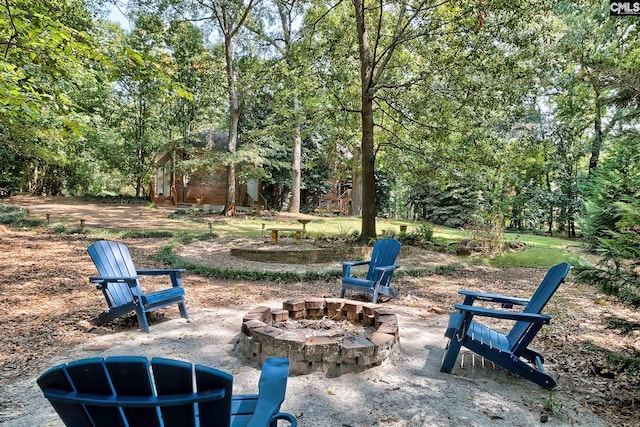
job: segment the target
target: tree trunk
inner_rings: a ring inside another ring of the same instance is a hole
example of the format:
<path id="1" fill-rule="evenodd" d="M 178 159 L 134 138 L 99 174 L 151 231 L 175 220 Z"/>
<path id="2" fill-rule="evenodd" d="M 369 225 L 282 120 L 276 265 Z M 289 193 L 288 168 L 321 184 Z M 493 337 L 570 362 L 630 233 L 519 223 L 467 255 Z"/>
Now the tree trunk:
<path id="1" fill-rule="evenodd" d="M 367 94 L 363 94 L 362 113 L 362 224 L 361 239 L 366 240 L 376 237 L 376 205 L 374 165 L 375 163 L 374 142 L 373 129 L 373 105 L 372 98 Z"/>
<path id="2" fill-rule="evenodd" d="M 361 170 L 362 164 L 361 147 L 359 146 L 353 148 L 352 184 L 351 200 L 351 216 L 360 216 L 362 213 L 362 187 Z"/>
<path id="3" fill-rule="evenodd" d="M 594 135 L 591 147 L 591 156 L 589 160 L 589 168 L 588 173 L 590 177 L 596 170 L 599 160 L 599 156 L 602 146 L 603 135 L 602 126 L 602 102 L 600 98 L 600 91 L 594 84 L 595 96 L 596 94 L 595 105 L 595 110 Z"/>
<path id="4" fill-rule="evenodd" d="M 364 5 L 363 0 L 353 0 L 356 15 L 361 74 L 361 104 L 362 138 L 361 142 L 362 154 L 362 215 L 360 241 L 365 242 L 376 238 L 376 209 L 374 165 L 375 161 L 373 129 L 374 125 L 373 112 L 373 98 L 375 89 L 373 82 L 373 63 L 370 53 L 368 32 L 365 24 Z"/>
<path id="5" fill-rule="evenodd" d="M 292 189 L 291 202 L 289 208 L 289 212 L 295 214 L 299 213 L 300 209 L 301 173 L 301 153 L 302 141 L 299 116 L 299 101 L 296 93 L 293 100 L 294 132 L 294 143 L 292 169 Z"/>
<path id="6" fill-rule="evenodd" d="M 240 111 L 238 104 L 237 85 L 237 78 L 233 64 L 233 42 L 231 34 L 225 33 L 225 54 L 229 96 L 229 125 L 227 150 L 232 156 L 236 153 L 237 145 L 238 121 L 239 121 Z M 226 169 L 227 175 L 227 191 L 225 203 L 224 213 L 230 212 L 228 211 L 235 209 L 236 195 L 235 168 L 235 162 L 233 159 Z"/>

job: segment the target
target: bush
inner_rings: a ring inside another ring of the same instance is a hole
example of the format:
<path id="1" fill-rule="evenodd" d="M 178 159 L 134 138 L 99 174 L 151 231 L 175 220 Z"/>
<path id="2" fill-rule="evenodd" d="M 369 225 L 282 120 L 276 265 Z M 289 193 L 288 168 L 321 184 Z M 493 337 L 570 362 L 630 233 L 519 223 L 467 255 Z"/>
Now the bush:
<path id="1" fill-rule="evenodd" d="M 11 225 L 17 227 L 26 227 L 28 228 L 40 226 L 42 225 L 42 220 L 34 219 L 28 219 L 27 216 L 29 213 L 28 209 L 7 205 L 0 202 L 0 224 Z"/>
<path id="2" fill-rule="evenodd" d="M 433 242 L 434 228 L 432 224 L 426 223 L 421 223 L 414 232 L 404 233 L 400 233 L 398 236 L 398 240 L 402 243 L 407 245 L 418 246 L 430 246 Z"/>
<path id="3" fill-rule="evenodd" d="M 496 215 L 486 218 L 484 218 L 478 215 L 474 215 L 472 223 L 466 228 L 470 237 L 459 243 L 461 244 L 465 241 L 464 246 L 472 252 L 478 252 L 488 256 L 494 256 L 504 252 L 506 240 L 504 234 L 504 218 L 500 215 Z"/>

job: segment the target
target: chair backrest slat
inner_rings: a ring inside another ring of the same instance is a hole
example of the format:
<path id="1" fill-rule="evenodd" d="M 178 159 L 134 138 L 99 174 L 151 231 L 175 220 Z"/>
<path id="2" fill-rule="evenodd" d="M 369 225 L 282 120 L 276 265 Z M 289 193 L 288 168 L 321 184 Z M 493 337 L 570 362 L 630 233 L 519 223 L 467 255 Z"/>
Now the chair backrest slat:
<path id="1" fill-rule="evenodd" d="M 103 240 L 95 242 L 89 246 L 88 252 L 95 265 L 98 272 L 101 277 L 129 277 L 136 276 L 136 270 L 126 245 L 112 241 Z M 117 283 L 109 283 L 105 292 L 111 306 L 120 306 L 128 303 L 133 300 L 132 292 L 137 295 L 141 295 L 142 291 L 139 285 L 133 290 L 124 282 Z"/>
<path id="2" fill-rule="evenodd" d="M 149 367 L 149 363 L 147 357 L 125 356 L 107 358 L 105 363 L 114 391 L 116 395 L 137 396 L 151 396 L 155 394 L 152 383 Z M 160 414 L 157 408 L 133 408 L 129 407 L 123 409 L 126 419 L 130 425 L 148 425 L 151 427 L 160 427 Z"/>
<path id="3" fill-rule="evenodd" d="M 67 371 L 65 365 L 59 365 L 53 367 L 37 379 L 37 383 L 42 390 L 55 389 L 66 391 L 77 391 L 72 383 Z M 92 423 L 89 415 L 82 405 L 62 403 L 55 401 L 49 401 L 66 426 L 90 426 Z"/>
<path id="4" fill-rule="evenodd" d="M 100 394 L 106 396 L 115 395 L 103 358 L 94 358 L 71 362 L 66 366 L 66 370 L 76 392 L 84 393 Z M 102 427 L 113 426 L 125 426 L 124 415 L 123 411 L 119 408 L 111 408 L 99 406 L 83 405 L 94 425 Z"/>
<path id="5" fill-rule="evenodd" d="M 542 281 L 522 312 L 539 314 L 544 308 L 559 286 L 564 280 L 570 269 L 570 265 L 565 262 L 557 265 L 549 269 Z M 531 322 L 521 321 L 517 321 L 507 336 L 512 350 L 517 354 L 517 348 L 526 348 L 534 337 L 539 327 L 534 331 Z"/>
<path id="6" fill-rule="evenodd" d="M 157 393 L 159 396 L 177 394 L 190 393 L 194 391 L 193 376 L 193 364 L 186 362 L 160 358 L 153 358 L 151 364 Z M 192 426 L 196 419 L 196 408 L 195 404 L 186 404 L 188 405 L 170 406 L 161 408 L 162 416 L 166 427 Z"/>
<path id="7" fill-rule="evenodd" d="M 199 404 L 199 413 L 202 426 L 225 426 L 230 425 L 231 421 L 232 391 L 233 377 L 228 373 L 209 367 L 196 364 L 195 369 L 197 391 L 216 389 L 221 388 L 225 388 L 225 397 L 220 400 L 205 402 Z"/>
<path id="8" fill-rule="evenodd" d="M 393 265 L 401 249 L 401 245 L 398 240 L 391 238 L 384 238 L 376 241 L 373 248 L 367 276 L 367 280 L 377 280 L 377 274 L 375 270 L 376 267 Z M 383 285 L 388 284 L 391 279 L 393 272 L 385 273 L 380 282 Z"/>

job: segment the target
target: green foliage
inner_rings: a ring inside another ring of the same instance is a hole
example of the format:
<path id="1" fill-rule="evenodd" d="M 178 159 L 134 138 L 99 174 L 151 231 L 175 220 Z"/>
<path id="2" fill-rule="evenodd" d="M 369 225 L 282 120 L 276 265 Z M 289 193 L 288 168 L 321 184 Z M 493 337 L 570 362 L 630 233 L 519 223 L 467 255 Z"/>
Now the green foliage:
<path id="1" fill-rule="evenodd" d="M 307 271 L 303 273 L 284 271 L 270 271 L 230 269 L 207 266 L 187 261 L 175 254 L 174 249 L 179 242 L 175 241 L 160 248 L 154 257 L 165 265 L 176 267 L 185 267 L 189 272 L 200 275 L 225 280 L 251 280 L 256 281 L 267 280 L 289 283 L 303 281 L 332 280 L 342 278 L 342 271 L 338 269 L 326 271 Z M 424 268 L 398 271 L 397 275 L 408 277 L 421 277 L 433 275 L 449 275 L 456 271 L 461 266 L 457 264 L 452 264 L 428 268 Z"/>
<path id="2" fill-rule="evenodd" d="M 635 307 L 640 307 L 640 274 L 638 269 L 640 262 L 640 145 L 635 139 L 625 138 L 626 144 L 618 146 L 613 150 L 612 154 L 595 174 L 588 188 L 590 199 L 586 206 L 587 212 L 583 224 L 583 232 L 592 249 L 603 259 L 597 267 L 582 267 L 579 271 L 578 278 L 588 283 L 595 285 L 608 294 L 616 295 Z"/>
<path id="3" fill-rule="evenodd" d="M 458 270 L 462 267 L 462 264 L 456 263 L 451 264 L 436 266 L 434 267 L 424 268 L 404 269 L 400 270 L 396 273 L 397 277 L 425 277 L 435 275 L 440 275 L 449 276 L 454 274 Z"/>
<path id="4" fill-rule="evenodd" d="M 78 0 L 25 1 L 19 0 L 4 4 L 0 16 L 0 38 L 3 54 L 0 58 L 0 126 L 0 162 L 3 166 L 3 176 L 0 180 L 0 194 L 13 194 L 20 191 L 28 191 L 35 194 L 60 194 L 66 190 L 74 191 L 86 184 L 88 180 L 86 157 L 82 154 L 81 136 L 87 125 L 89 115 L 76 104 L 77 88 L 93 78 L 92 71 L 99 70 L 106 61 L 91 34 L 93 23 L 85 4 Z"/>
<path id="5" fill-rule="evenodd" d="M 616 372 L 625 373 L 630 376 L 636 375 L 639 370 L 640 372 L 640 352 L 635 352 L 631 355 L 627 355 L 614 352 L 609 350 L 605 350 L 606 360 L 607 362 Z"/>
<path id="6" fill-rule="evenodd" d="M 165 230 L 131 229 L 119 233 L 122 238 L 130 238 L 135 239 L 142 238 L 168 238 L 173 237 L 175 233 Z"/>
<path id="7" fill-rule="evenodd" d="M 640 352 L 634 351 L 630 354 L 619 353 L 614 351 L 591 344 L 589 344 L 588 349 L 594 352 L 601 354 L 604 358 L 608 366 L 616 372 L 626 374 L 630 376 L 636 375 L 640 370 Z"/>
<path id="8" fill-rule="evenodd" d="M 609 316 L 604 319 L 606 323 L 608 328 L 614 329 L 620 331 L 624 335 L 628 334 L 635 330 L 640 330 L 640 323 L 632 321 L 628 319 L 624 319 L 612 316 Z"/>
<path id="9" fill-rule="evenodd" d="M 240 137 L 236 154 L 193 156 L 178 168 L 208 170 L 239 163 L 238 182 L 259 177 L 270 208 L 285 208 L 290 198 L 293 143 L 298 133 L 302 141 L 302 208 L 310 212 L 330 189 L 328 177 L 349 181 L 361 165 L 356 148 L 361 145 L 361 77 L 355 25 L 354 3 L 298 2 L 259 3 L 233 37 L 235 58 L 226 65 L 223 45 L 199 27 L 200 9 L 193 1 L 159 2 L 134 2 L 130 11 L 135 27 L 128 33 L 112 25 L 92 20 L 86 1 L 9 1 L 0 17 L 0 39 L 4 48 L 0 64 L 0 196 L 24 192 L 36 194 L 144 194 L 155 175 L 155 154 L 183 147 L 176 143 L 206 128 L 226 129 L 229 124 L 229 86 L 236 75 Z M 404 2 L 382 2 L 380 9 L 366 7 L 364 19 L 377 55 L 391 53 L 388 58 L 374 60 L 371 85 L 375 168 L 377 212 L 382 216 L 400 215 L 458 228 L 470 224 L 474 214 L 499 213 L 513 229 L 574 235 L 576 218 L 583 214 L 582 230 L 594 250 L 606 259 L 603 269 L 615 271 L 602 279 L 619 281 L 610 290 L 631 290 L 638 244 L 638 91 L 640 28 L 630 20 L 610 20 L 604 2 L 519 2 L 517 8 L 506 2 L 493 3 L 489 15 L 464 13 L 464 8 L 446 2 L 403 15 L 410 7 Z M 225 14 L 243 6 L 242 2 L 229 2 Z M 403 28 L 407 37 L 393 38 L 394 31 Z M 239 73 L 226 76 L 227 65 Z"/>
<path id="10" fill-rule="evenodd" d="M 638 286 L 640 278 L 637 272 L 630 270 L 621 264 L 617 265 L 613 260 L 596 267 L 588 265 L 578 265 L 575 270 L 577 279 L 582 282 L 598 287 L 603 293 L 616 296 L 630 305 L 637 308 L 640 307 L 640 290 Z"/>
<path id="11" fill-rule="evenodd" d="M 427 223 L 419 223 L 412 231 L 405 233 L 401 232 L 397 237 L 400 242 L 407 245 L 420 246 L 424 247 L 432 244 L 434 237 L 434 225 Z"/>
<path id="12" fill-rule="evenodd" d="M 155 258 L 167 265 L 187 268 L 190 272 L 207 277 L 212 277 L 225 280 L 270 280 L 288 283 L 301 281 L 325 280 L 329 280 L 342 277 L 342 272 L 339 270 L 319 272 L 313 271 L 308 271 L 303 273 L 280 271 L 268 271 L 246 270 L 220 268 L 205 266 L 187 261 L 176 255 L 173 250 L 174 244 L 169 244 L 164 246 L 156 253 Z"/>
<path id="13" fill-rule="evenodd" d="M 50 226 L 50 229 L 54 232 L 60 234 L 90 234 L 90 230 L 85 227 L 69 227 L 68 225 L 61 223 L 55 223 Z"/>
<path id="14" fill-rule="evenodd" d="M 478 192 L 471 187 L 455 185 L 451 185 L 442 189 L 435 186 L 426 186 L 422 183 L 418 181 L 414 186 L 409 202 L 413 205 L 419 219 L 423 219 L 436 224 L 454 228 L 463 227 L 471 222 L 473 214 L 479 210 L 480 204 L 480 196 Z"/>
<path id="15" fill-rule="evenodd" d="M 29 213 L 28 209 L 16 207 L 0 203 L 0 224 L 4 224 L 16 227 L 27 228 L 37 227 L 43 224 L 41 220 L 27 218 Z"/>
<path id="16" fill-rule="evenodd" d="M 195 217 L 216 215 L 221 213 L 220 208 L 216 209 L 209 207 L 204 208 L 192 207 L 194 208 L 182 209 L 178 209 L 168 214 L 167 217 L 171 219 L 176 219 L 183 218 L 186 216 L 195 216 Z"/>
<path id="17" fill-rule="evenodd" d="M 558 404 L 558 403 L 555 397 L 554 392 L 555 391 L 551 390 L 546 398 L 543 399 L 542 407 L 545 412 L 552 415 L 557 415 L 559 411 Z"/>
<path id="18" fill-rule="evenodd" d="M 83 201 L 101 203 L 122 204 L 147 205 L 149 202 L 148 198 L 145 198 L 127 195 L 84 195 L 78 198 Z"/>

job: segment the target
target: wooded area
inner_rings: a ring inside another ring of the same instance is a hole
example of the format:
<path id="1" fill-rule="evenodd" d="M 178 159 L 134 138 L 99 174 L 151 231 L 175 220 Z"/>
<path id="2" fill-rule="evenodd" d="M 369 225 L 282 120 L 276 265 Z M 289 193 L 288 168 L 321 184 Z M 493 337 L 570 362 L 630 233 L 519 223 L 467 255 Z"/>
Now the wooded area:
<path id="1" fill-rule="evenodd" d="M 0 5 L 0 122 L 0 194 L 133 194 L 144 197 L 156 170 L 154 155 L 166 150 L 191 150 L 181 142 L 206 129 L 228 130 L 227 152 L 193 156 L 175 165 L 182 172 L 227 168 L 227 209 L 234 203 L 236 184 L 259 178 L 270 207 L 294 212 L 313 209 L 331 177 L 352 183 L 352 213 L 362 215 L 361 239 L 375 237 L 375 216 L 411 217 L 460 228 L 480 218 L 520 230 L 587 238 L 610 262 L 606 280 L 615 280 L 614 292 L 635 287 L 636 271 L 638 256 L 640 223 L 639 52 L 637 16 L 609 16 L 609 2 L 529 0 L 507 1 L 365 1 L 229 0 L 129 1 L 124 7 L 132 27 L 125 29 L 105 19 L 112 4 L 103 0 L 16 0 Z M 588 277 L 598 281 L 603 273 L 599 271 Z M 637 305 L 640 300 L 633 291 L 629 297 Z"/>

